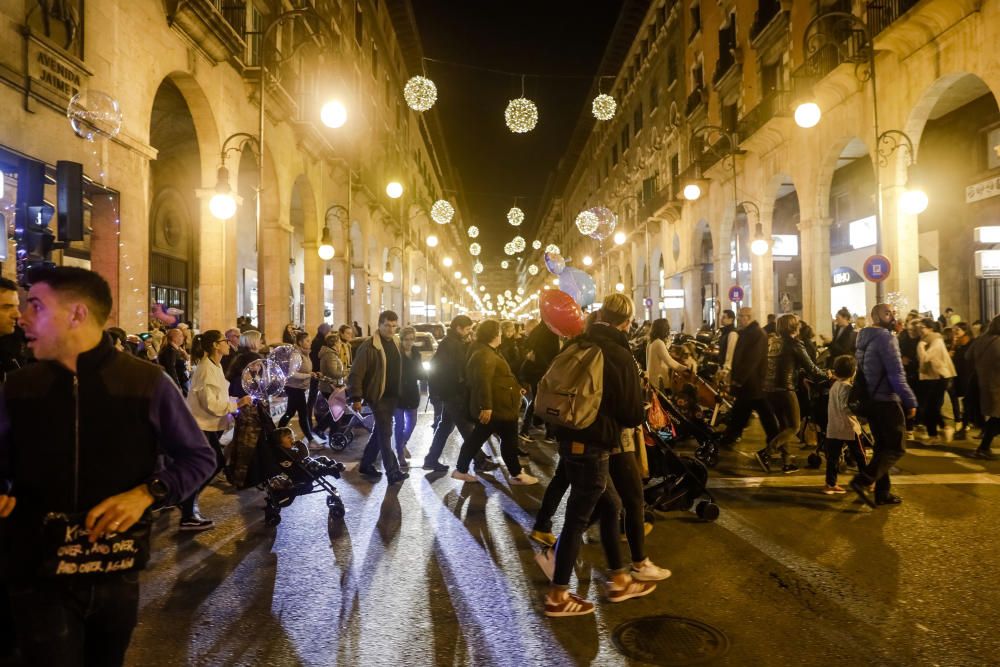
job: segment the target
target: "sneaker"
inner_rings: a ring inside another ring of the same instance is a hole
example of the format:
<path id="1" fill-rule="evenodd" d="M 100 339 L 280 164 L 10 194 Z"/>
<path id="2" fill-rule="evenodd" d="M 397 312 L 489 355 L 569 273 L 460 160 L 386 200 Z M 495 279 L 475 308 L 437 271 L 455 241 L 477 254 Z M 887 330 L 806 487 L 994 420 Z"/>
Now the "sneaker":
<path id="1" fill-rule="evenodd" d="M 787 474 L 797 472 L 800 468 L 794 464 L 784 464 L 782 467 L 782 473 Z"/>
<path id="2" fill-rule="evenodd" d="M 876 507 L 875 502 L 869 494 L 870 488 L 863 484 L 856 478 L 849 483 L 850 489 L 856 493 L 860 500 L 872 508 Z"/>
<path id="3" fill-rule="evenodd" d="M 983 449 L 979 448 L 974 451 L 973 456 L 976 458 L 987 460 L 995 460 L 995 457 L 990 449 Z"/>
<path id="4" fill-rule="evenodd" d="M 890 493 L 883 496 L 876 497 L 875 501 L 876 505 L 898 505 L 902 503 L 902 499 L 898 496 Z"/>
<path id="5" fill-rule="evenodd" d="M 510 478 L 510 483 L 513 485 L 532 485 L 537 484 L 539 479 L 523 471 L 518 475 Z"/>
<path id="6" fill-rule="evenodd" d="M 825 495 L 835 495 L 846 494 L 846 490 L 837 484 L 832 486 L 825 486 L 822 491 Z"/>
<path id="7" fill-rule="evenodd" d="M 577 595 L 569 592 L 567 596 L 564 600 L 558 601 L 553 601 L 547 595 L 545 599 L 545 615 L 549 617 L 565 617 L 586 615 L 594 612 L 594 604 Z"/>
<path id="8" fill-rule="evenodd" d="M 631 574 L 634 579 L 640 581 L 658 581 L 666 579 L 671 576 L 671 571 L 665 568 L 660 567 L 651 562 L 648 557 L 637 566 L 634 562 L 631 567 Z"/>
<path id="9" fill-rule="evenodd" d="M 199 515 L 194 515 L 194 516 L 182 518 L 179 524 L 179 531 L 204 531 L 214 529 L 214 522 Z"/>
<path id="10" fill-rule="evenodd" d="M 645 596 L 653 592 L 656 588 L 656 584 L 652 582 L 640 581 L 633 578 L 624 586 L 620 587 L 610 581 L 606 585 L 607 600 L 611 602 L 616 603 L 625 601 L 629 599 Z"/>
<path id="11" fill-rule="evenodd" d="M 552 581 L 554 576 L 555 564 L 555 548 L 547 547 L 535 554 L 535 560 L 549 581 Z"/>
<path id="12" fill-rule="evenodd" d="M 379 478 L 383 473 L 372 466 L 367 467 L 363 467 L 359 466 L 357 469 L 358 473 L 363 476 Z"/>
<path id="13" fill-rule="evenodd" d="M 401 471 L 393 475 L 389 475 L 387 479 L 390 486 L 400 484 L 409 478 L 409 473 Z"/>
<path id="14" fill-rule="evenodd" d="M 529 538 L 547 547 L 551 547 L 554 546 L 557 540 L 556 536 L 550 532 L 536 530 L 532 530 L 529 534 Z"/>
<path id="15" fill-rule="evenodd" d="M 764 472 L 771 472 L 770 465 L 770 457 L 767 452 L 766 448 L 756 451 L 754 454 L 755 459 L 760 466 Z"/>
<path id="16" fill-rule="evenodd" d="M 462 472 L 458 470 L 454 470 L 451 474 L 451 478 L 459 480 L 465 482 L 477 482 L 479 481 L 477 477 L 471 474 Z"/>
<path id="17" fill-rule="evenodd" d="M 442 464 L 438 462 L 429 463 L 425 462 L 422 467 L 423 470 L 439 473 L 447 472 L 449 470 L 449 466 Z"/>
<path id="18" fill-rule="evenodd" d="M 327 443 L 327 439 L 321 435 L 315 433 L 312 434 L 310 439 L 312 443 L 325 446 Z"/>

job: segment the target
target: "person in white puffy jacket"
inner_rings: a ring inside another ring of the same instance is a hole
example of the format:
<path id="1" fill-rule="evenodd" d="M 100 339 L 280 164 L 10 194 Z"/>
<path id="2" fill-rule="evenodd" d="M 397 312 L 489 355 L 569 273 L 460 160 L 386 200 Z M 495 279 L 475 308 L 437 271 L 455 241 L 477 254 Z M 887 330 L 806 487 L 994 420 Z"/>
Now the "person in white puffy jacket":
<path id="1" fill-rule="evenodd" d="M 917 346 L 921 390 L 919 398 L 921 422 L 926 426 L 928 439 L 935 439 L 938 435 L 938 429 L 943 426 L 941 411 L 948 384 L 956 375 L 955 368 L 941 334 L 935 330 L 935 321 L 931 318 L 923 318 L 918 326 L 920 340 Z"/>

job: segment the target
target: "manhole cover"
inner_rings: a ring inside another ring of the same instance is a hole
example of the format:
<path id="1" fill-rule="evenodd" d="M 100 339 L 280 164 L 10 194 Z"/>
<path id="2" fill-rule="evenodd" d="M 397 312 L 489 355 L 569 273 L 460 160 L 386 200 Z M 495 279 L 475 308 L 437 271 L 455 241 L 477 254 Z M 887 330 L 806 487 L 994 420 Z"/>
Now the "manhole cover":
<path id="1" fill-rule="evenodd" d="M 653 616 L 635 619 L 619 625 L 612 633 L 613 641 L 621 653 L 633 659 L 650 664 L 667 666 L 703 664 L 725 655 L 729 648 L 728 638 L 719 630 L 698 620 L 669 616 Z"/>

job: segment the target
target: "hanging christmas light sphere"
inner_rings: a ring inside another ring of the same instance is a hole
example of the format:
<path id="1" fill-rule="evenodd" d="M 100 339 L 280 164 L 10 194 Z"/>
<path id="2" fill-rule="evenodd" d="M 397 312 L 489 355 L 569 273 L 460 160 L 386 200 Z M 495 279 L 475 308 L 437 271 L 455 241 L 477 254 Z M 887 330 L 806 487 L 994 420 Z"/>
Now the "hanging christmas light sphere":
<path id="1" fill-rule="evenodd" d="M 513 133 L 525 133 L 531 131 L 536 126 L 538 119 L 538 113 L 536 105 L 531 101 L 526 98 L 522 97 L 510 101 L 505 111 L 505 120 L 508 127 Z"/>
<path id="2" fill-rule="evenodd" d="M 478 256 L 481 252 L 481 248 L 480 244 L 473 242 L 469 247 L 469 251 L 472 256 Z"/>
<path id="3" fill-rule="evenodd" d="M 524 238 L 520 236 L 515 236 L 511 242 L 512 246 L 516 252 L 523 252 L 526 247 L 526 243 Z"/>
<path id="4" fill-rule="evenodd" d="M 471 226 L 467 229 L 467 233 L 470 238 L 474 238 L 478 237 L 479 233 L 479 228 L 475 226 Z"/>
<path id="5" fill-rule="evenodd" d="M 509 261 L 505 260 L 504 259 L 501 263 L 501 268 L 504 269 L 508 269 L 509 267 Z"/>
<path id="6" fill-rule="evenodd" d="M 507 289 L 504 293 L 504 296 L 508 298 L 512 298 L 512 294 L 511 290 Z"/>
<path id="7" fill-rule="evenodd" d="M 537 250 L 541 249 L 542 245 L 542 243 L 538 240 L 534 240 L 532 244 L 532 248 L 536 250 Z"/>
<path id="8" fill-rule="evenodd" d="M 586 236 L 589 236 L 598 230 L 599 222 L 597 216 L 590 210 L 585 210 L 578 214 L 576 218 L 575 223 L 580 233 Z"/>
<path id="9" fill-rule="evenodd" d="M 593 215 L 597 223 L 596 229 L 587 235 L 601 242 L 613 234 L 617 225 L 617 216 L 608 208 L 601 206 L 596 206 L 587 211 Z"/>
<path id="10" fill-rule="evenodd" d="M 484 269 L 483 264 L 477 261 L 475 265 L 473 266 L 473 270 L 475 274 L 481 274 Z"/>
<path id="11" fill-rule="evenodd" d="M 594 98 L 592 105 L 592 113 L 595 118 L 602 121 L 607 121 L 612 119 L 615 115 L 617 106 L 613 97 L 607 94 L 600 94 Z"/>
<path id="12" fill-rule="evenodd" d="M 507 255 L 513 255 L 517 252 L 512 242 L 508 242 L 504 247 L 504 250 Z"/>
<path id="13" fill-rule="evenodd" d="M 435 103 L 437 96 L 437 92 L 435 84 L 430 80 L 422 76 L 417 75 L 409 79 L 405 85 L 404 90 L 404 97 L 409 107 L 414 110 L 420 112 L 429 110 Z"/>
<path id="14" fill-rule="evenodd" d="M 539 271 L 538 265 L 532 264 L 530 265 L 529 265 L 527 269 L 529 274 L 533 276 L 537 275 Z"/>
<path id="15" fill-rule="evenodd" d="M 520 208 L 515 206 L 510 209 L 507 214 L 507 219 L 510 224 L 515 227 L 521 225 L 525 217 L 524 212 Z"/>
<path id="16" fill-rule="evenodd" d="M 549 244 L 545 249 L 545 253 L 556 254 L 561 254 L 559 247 L 555 244 Z"/>
<path id="17" fill-rule="evenodd" d="M 452 205 L 447 200 L 438 200 L 432 205 L 430 213 L 433 220 L 439 224 L 446 224 L 450 223 L 454 215 L 455 211 Z"/>

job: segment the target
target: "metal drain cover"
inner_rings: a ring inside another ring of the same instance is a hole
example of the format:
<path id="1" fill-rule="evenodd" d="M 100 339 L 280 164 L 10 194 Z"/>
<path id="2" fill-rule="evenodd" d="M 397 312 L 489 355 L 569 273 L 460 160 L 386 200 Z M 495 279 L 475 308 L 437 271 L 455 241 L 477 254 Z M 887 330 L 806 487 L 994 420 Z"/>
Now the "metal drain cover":
<path id="1" fill-rule="evenodd" d="M 614 643 L 620 652 L 629 658 L 655 665 L 670 666 L 703 664 L 723 656 L 729 651 L 729 640 L 720 630 L 698 620 L 664 615 L 638 618 L 619 625 L 612 633 Z"/>

